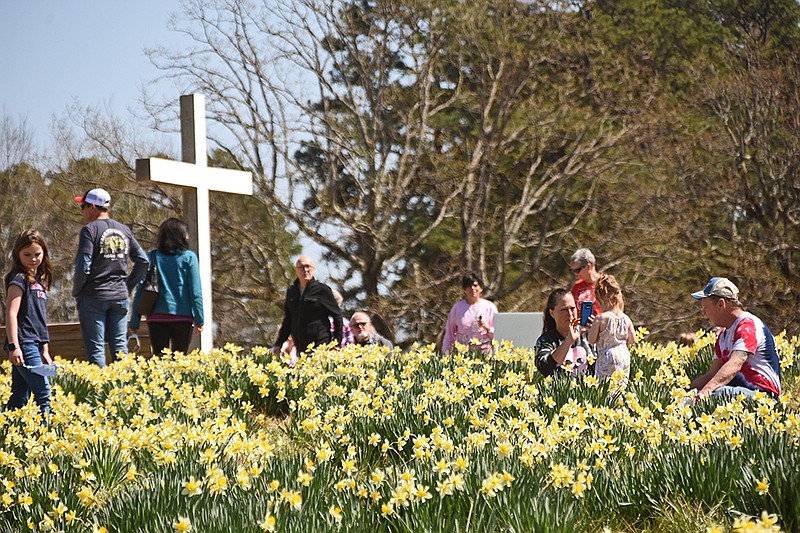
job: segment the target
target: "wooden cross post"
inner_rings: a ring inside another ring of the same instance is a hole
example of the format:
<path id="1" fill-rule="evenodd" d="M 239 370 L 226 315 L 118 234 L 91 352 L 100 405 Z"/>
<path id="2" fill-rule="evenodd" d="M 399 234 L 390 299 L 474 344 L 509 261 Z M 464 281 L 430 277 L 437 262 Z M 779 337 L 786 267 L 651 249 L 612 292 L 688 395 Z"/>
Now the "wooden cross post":
<path id="1" fill-rule="evenodd" d="M 203 297 L 205 327 L 200 336 L 200 350 L 209 352 L 213 347 L 212 289 L 209 190 L 248 195 L 253 195 L 252 173 L 227 169 L 211 168 L 207 167 L 205 96 L 198 94 L 180 96 L 180 109 L 182 152 L 182 162 L 156 158 L 136 159 L 136 178 L 140 181 L 152 181 L 180 186 L 183 190 L 184 220 L 189 227 L 191 248 L 198 255 Z"/>

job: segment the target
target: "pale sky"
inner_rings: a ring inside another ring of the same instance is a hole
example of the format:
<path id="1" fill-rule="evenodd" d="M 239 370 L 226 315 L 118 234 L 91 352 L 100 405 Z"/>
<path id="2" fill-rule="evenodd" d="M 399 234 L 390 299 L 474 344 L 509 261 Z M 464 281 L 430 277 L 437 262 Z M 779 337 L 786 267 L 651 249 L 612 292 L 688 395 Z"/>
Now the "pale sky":
<path id="1" fill-rule="evenodd" d="M 100 106 L 121 115 L 136 107 L 141 88 L 159 75 L 144 54 L 144 48 L 160 45 L 177 46 L 183 37 L 167 28 L 169 14 L 180 11 L 180 0 L 0 0 L 0 112 L 16 120 L 25 119 L 38 144 L 47 144 L 50 139 L 50 123 L 53 115 L 62 115 L 69 104 Z"/>

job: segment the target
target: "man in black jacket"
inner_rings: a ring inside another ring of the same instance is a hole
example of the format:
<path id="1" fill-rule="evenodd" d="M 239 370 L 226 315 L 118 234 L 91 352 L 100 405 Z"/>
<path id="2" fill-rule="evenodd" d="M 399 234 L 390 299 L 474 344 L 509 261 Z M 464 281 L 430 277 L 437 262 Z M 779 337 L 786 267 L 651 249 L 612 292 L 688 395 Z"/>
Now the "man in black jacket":
<path id="1" fill-rule="evenodd" d="M 304 352 L 312 342 L 316 346 L 336 340 L 336 347 L 340 345 L 342 339 L 343 323 L 341 311 L 329 287 L 314 278 L 315 265 L 312 259 L 303 255 L 297 259 L 295 266 L 297 280 L 287 289 L 284 307 L 284 318 L 274 348 L 279 349 L 291 334 L 298 352 Z M 331 332 L 331 318 L 333 322 L 333 332 Z"/>

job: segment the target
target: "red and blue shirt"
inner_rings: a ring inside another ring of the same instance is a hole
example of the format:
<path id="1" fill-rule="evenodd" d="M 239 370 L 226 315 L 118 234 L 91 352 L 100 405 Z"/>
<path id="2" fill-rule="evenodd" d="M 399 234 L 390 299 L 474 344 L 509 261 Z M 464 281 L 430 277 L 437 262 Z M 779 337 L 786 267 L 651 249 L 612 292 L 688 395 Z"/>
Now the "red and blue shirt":
<path id="1" fill-rule="evenodd" d="M 754 390 L 763 390 L 778 396 L 781 392 L 780 363 L 773 336 L 764 323 L 756 316 L 748 312 L 742 312 L 731 326 L 720 333 L 715 345 L 714 357 L 726 363 L 734 351 L 742 351 L 747 352 L 748 356 L 740 371 L 728 385 L 733 386 L 741 386 Z"/>

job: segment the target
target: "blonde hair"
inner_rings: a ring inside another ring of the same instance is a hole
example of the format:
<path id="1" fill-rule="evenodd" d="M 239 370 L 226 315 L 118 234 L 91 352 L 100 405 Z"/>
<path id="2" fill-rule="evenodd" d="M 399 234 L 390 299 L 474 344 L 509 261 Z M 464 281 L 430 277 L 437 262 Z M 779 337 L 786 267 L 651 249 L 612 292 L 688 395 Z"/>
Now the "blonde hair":
<path id="1" fill-rule="evenodd" d="M 677 342 L 678 345 L 683 346 L 693 346 L 697 342 L 698 338 L 696 334 L 692 332 L 684 332 L 679 335 Z"/>
<path id="2" fill-rule="evenodd" d="M 621 310 L 624 310 L 624 300 L 621 287 L 613 275 L 602 273 L 596 282 L 595 291 L 596 298 L 598 299 L 603 310 L 610 310 L 607 308 L 617 307 Z"/>

